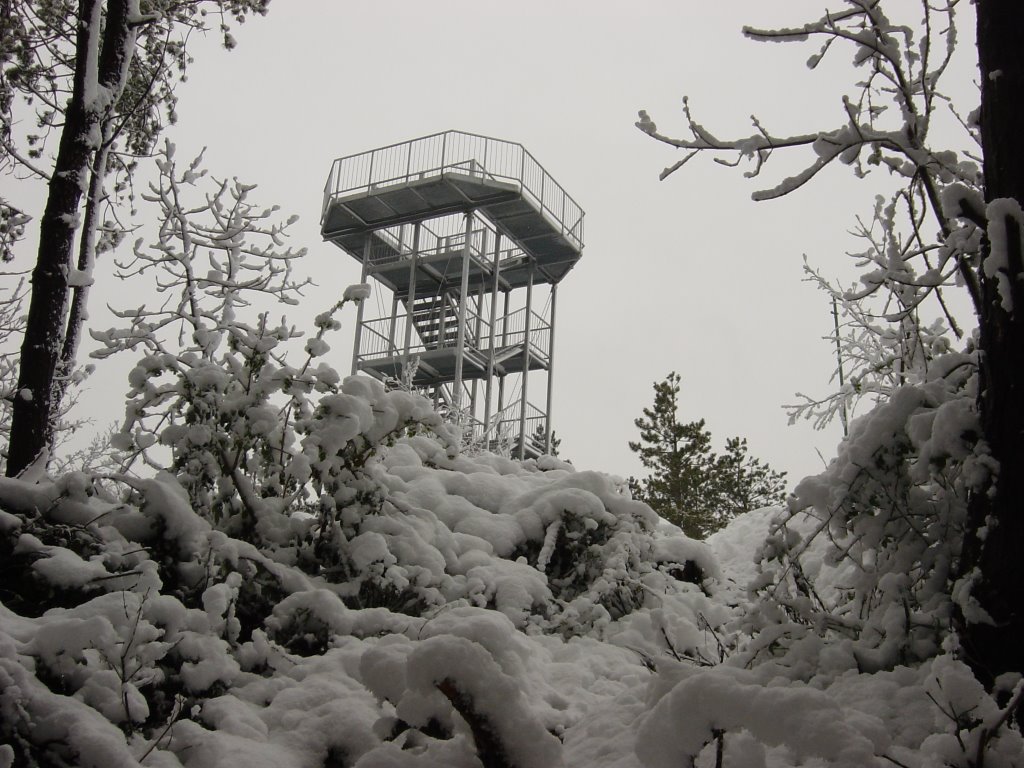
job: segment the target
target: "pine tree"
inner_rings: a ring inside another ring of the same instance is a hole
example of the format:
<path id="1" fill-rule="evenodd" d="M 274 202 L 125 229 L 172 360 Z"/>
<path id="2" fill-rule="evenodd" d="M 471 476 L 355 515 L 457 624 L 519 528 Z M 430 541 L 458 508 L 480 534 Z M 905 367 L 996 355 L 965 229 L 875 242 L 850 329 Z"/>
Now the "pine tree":
<path id="1" fill-rule="evenodd" d="M 647 503 L 664 518 L 680 526 L 688 537 L 702 539 L 721 528 L 733 517 L 747 510 L 782 501 L 784 494 L 783 473 L 774 472 L 767 464 L 748 456 L 746 440 L 737 437 L 727 441 L 725 454 L 719 457 L 711 450 L 711 435 L 703 419 L 683 424 L 677 417 L 680 376 L 672 371 L 664 382 L 654 383 L 655 397 L 653 407 L 643 409 L 643 417 L 633 421 L 640 430 L 640 442 L 629 442 L 630 449 L 639 455 L 643 465 L 651 474 L 642 480 L 630 478 L 629 485 L 634 495 Z"/>
<path id="2" fill-rule="evenodd" d="M 713 484 L 717 490 L 716 506 L 725 521 L 744 512 L 783 502 L 785 497 L 785 472 L 776 472 L 766 463 L 748 455 L 747 440 L 735 437 L 727 440 L 725 454 L 717 458 L 713 474 Z"/>
<path id="3" fill-rule="evenodd" d="M 642 417 L 633 422 L 640 431 L 640 442 L 629 442 L 630 449 L 639 455 L 643 465 L 651 474 L 639 483 L 640 497 L 666 519 L 679 525 L 687 535 L 693 538 L 702 538 L 710 532 L 703 513 L 708 507 L 708 486 L 706 481 L 713 463 L 710 434 L 702 420 L 681 425 L 677 417 L 680 376 L 672 371 L 665 381 L 654 384 L 655 398 L 653 408 L 644 408 Z"/>
<path id="4" fill-rule="evenodd" d="M 538 423 L 532 437 L 534 444 L 540 447 L 544 447 L 547 443 L 547 434 L 545 424 Z M 559 457 L 559 452 L 561 439 L 557 437 L 557 432 L 552 429 L 550 445 L 546 452 L 553 457 Z"/>

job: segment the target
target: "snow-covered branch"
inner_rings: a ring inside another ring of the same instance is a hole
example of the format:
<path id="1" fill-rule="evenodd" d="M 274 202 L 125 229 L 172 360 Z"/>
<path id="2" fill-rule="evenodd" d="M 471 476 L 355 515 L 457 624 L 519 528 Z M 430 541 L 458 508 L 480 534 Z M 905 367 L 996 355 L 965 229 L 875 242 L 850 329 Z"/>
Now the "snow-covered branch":
<path id="1" fill-rule="evenodd" d="M 934 148 L 930 142 L 930 130 L 937 108 L 948 101 L 940 89 L 940 79 L 949 66 L 956 40 L 955 2 L 937 6 L 923 1 L 919 7 L 924 21 L 921 32 L 889 19 L 878 2 L 847 0 L 845 10 L 828 12 L 817 21 L 796 27 L 744 30 L 747 36 L 757 41 L 798 42 L 824 37 L 822 48 L 807 61 L 814 70 L 825 55 L 841 45 L 853 46 L 855 65 L 869 70 L 852 95 L 842 96 L 843 124 L 797 134 L 776 134 L 755 117 L 751 135 L 724 139 L 694 118 L 688 99 L 683 99 L 683 117 L 688 136 L 680 137 L 659 130 L 649 113 L 641 111 L 637 127 L 656 140 L 687 153 L 660 174 L 663 180 L 700 154 L 710 154 L 717 163 L 730 166 L 749 165 L 746 177 L 760 177 L 775 151 L 809 149 L 812 155 L 797 173 L 753 192 L 753 200 L 771 200 L 797 191 L 835 161 L 852 166 L 857 176 L 865 176 L 872 168 L 883 168 L 904 180 L 904 186 L 892 200 L 902 199 L 910 205 L 909 219 L 918 243 L 917 251 L 905 253 L 907 262 L 915 256 L 924 263 L 939 246 L 921 230 L 925 213 L 938 227 L 942 241 L 955 240 L 955 245 L 942 245 L 942 265 L 923 267 L 929 296 L 936 298 L 951 327 L 960 330 L 950 314 L 940 288 L 955 281 L 965 286 L 977 312 L 981 304 L 976 250 L 964 250 L 965 238 L 956 235 L 959 214 L 941 203 L 947 189 L 978 189 L 979 167 L 969 153 Z M 969 209 L 973 223 L 984 228 L 984 208 L 975 206 Z M 966 125 L 972 141 L 976 139 L 974 126 Z M 899 280 L 892 274 L 884 280 Z"/>

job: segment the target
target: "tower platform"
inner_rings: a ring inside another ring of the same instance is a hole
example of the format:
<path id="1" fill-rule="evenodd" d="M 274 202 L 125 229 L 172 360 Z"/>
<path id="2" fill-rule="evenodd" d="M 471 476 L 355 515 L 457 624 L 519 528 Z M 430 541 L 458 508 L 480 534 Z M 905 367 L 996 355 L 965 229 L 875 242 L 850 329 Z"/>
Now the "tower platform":
<path id="1" fill-rule="evenodd" d="M 533 260 L 540 277 L 551 284 L 559 282 L 581 257 L 583 242 L 583 210 L 520 144 L 456 131 L 449 131 L 335 160 L 325 189 L 321 227 L 323 237 L 360 260 L 364 257 L 367 242 L 379 230 L 449 214 L 475 210 L 491 221 L 497 230 L 513 241 Z M 526 285 L 526 264 L 507 266 L 505 279 L 512 286 Z"/>

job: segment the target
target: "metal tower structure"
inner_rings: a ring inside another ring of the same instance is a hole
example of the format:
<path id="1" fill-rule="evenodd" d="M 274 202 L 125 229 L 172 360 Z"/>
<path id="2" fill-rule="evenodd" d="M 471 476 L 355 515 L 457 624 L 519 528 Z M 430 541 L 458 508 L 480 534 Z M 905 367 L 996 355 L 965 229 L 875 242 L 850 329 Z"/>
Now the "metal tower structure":
<path id="1" fill-rule="evenodd" d="M 457 131 L 448 131 L 334 160 L 326 186 L 321 217 L 322 235 L 361 263 L 363 282 L 374 280 L 376 300 L 363 301 L 358 311 L 352 368 L 387 382 L 398 382 L 426 393 L 462 427 L 466 442 L 491 449 L 506 449 L 523 458 L 550 451 L 555 319 L 558 284 L 579 260 L 583 246 L 583 210 L 520 144 Z M 528 399 L 541 390 L 543 408 Z"/>

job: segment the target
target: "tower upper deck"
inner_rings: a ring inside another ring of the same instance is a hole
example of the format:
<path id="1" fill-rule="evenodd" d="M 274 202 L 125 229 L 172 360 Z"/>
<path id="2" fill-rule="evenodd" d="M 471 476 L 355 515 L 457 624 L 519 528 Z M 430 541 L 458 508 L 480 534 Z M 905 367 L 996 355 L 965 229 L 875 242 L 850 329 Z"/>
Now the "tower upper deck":
<path id="1" fill-rule="evenodd" d="M 334 160 L 326 186 L 321 217 L 322 236 L 362 261 L 367 242 L 378 230 L 474 209 L 491 221 L 496 229 L 535 261 L 537 280 L 557 284 L 580 259 L 583 245 L 583 210 L 521 144 L 457 131 L 448 131 Z M 505 274 L 513 284 L 517 282 L 513 263 Z"/>

